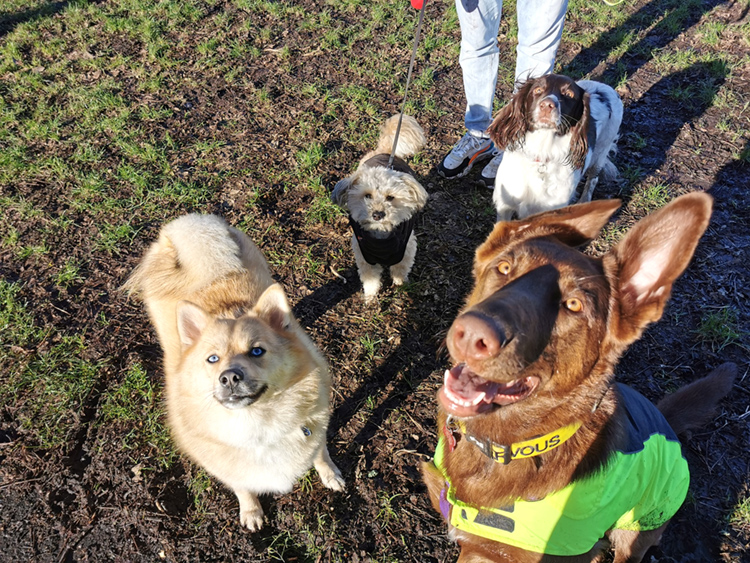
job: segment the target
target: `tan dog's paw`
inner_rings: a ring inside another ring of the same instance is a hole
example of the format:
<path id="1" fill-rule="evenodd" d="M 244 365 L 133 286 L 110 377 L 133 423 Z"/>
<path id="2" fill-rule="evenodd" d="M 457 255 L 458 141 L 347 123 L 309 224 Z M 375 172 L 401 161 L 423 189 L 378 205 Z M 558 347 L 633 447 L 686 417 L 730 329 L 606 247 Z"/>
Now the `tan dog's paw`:
<path id="1" fill-rule="evenodd" d="M 327 475 L 319 472 L 321 481 L 326 488 L 336 491 L 344 491 L 346 487 L 345 481 L 339 470 L 334 466 L 336 472 L 331 472 Z"/>
<path id="2" fill-rule="evenodd" d="M 324 445 L 314 461 L 314 466 L 320 477 L 322 483 L 325 487 L 335 491 L 341 491 L 345 490 L 345 481 L 340 471 L 330 458 L 327 448 Z"/>
<path id="3" fill-rule="evenodd" d="M 264 516 L 262 507 L 256 495 L 248 491 L 235 491 L 240 505 L 240 520 L 241 524 L 252 532 L 260 530 L 263 525 Z"/>
<path id="4" fill-rule="evenodd" d="M 263 510 L 259 508 L 240 512 L 240 518 L 241 524 L 252 532 L 259 531 L 263 525 Z"/>

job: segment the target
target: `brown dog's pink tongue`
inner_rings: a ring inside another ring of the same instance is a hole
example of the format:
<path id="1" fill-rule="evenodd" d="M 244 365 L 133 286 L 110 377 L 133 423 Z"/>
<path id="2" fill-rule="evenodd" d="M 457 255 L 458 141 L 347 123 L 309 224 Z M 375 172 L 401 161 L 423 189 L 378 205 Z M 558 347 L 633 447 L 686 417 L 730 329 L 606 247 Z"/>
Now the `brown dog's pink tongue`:
<path id="1" fill-rule="evenodd" d="M 488 389 L 487 388 L 491 383 L 472 372 L 463 363 L 445 372 L 444 383 L 447 393 L 453 398 L 465 406 L 475 405 L 483 400 Z"/>
<path id="2" fill-rule="evenodd" d="M 469 368 L 462 364 L 446 371 L 444 377 L 444 384 L 437 395 L 447 413 L 460 417 L 470 417 L 488 409 L 495 395 L 498 384 L 488 381 L 472 372 Z"/>
<path id="3" fill-rule="evenodd" d="M 473 372 L 464 364 L 460 364 L 446 371 L 444 377 L 444 384 L 438 393 L 438 397 L 446 412 L 458 417 L 471 417 L 486 411 L 491 408 L 493 404 L 502 406 L 511 404 L 523 399 L 533 391 L 539 383 L 539 377 L 531 376 L 506 383 L 493 382 L 485 379 Z"/>

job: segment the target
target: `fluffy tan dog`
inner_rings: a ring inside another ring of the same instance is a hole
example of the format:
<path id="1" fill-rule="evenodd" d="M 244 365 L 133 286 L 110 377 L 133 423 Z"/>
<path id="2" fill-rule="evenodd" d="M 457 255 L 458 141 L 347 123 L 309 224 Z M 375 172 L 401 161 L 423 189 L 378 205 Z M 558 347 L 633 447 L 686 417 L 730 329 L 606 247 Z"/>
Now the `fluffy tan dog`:
<path id="1" fill-rule="evenodd" d="M 314 465 L 325 487 L 338 491 L 345 488 L 341 473 L 330 459 L 325 440 L 329 417 L 330 378 L 326 362 L 294 318 L 282 287 L 274 282 L 263 254 L 244 233 L 231 227 L 217 216 L 190 214 L 166 224 L 124 286 L 144 301 L 164 352 L 165 386 L 169 425 L 179 449 L 234 491 L 239 501 L 241 523 L 254 532 L 263 525 L 263 512 L 257 494 L 289 492 L 298 478 Z"/>
<path id="2" fill-rule="evenodd" d="M 398 114 L 387 120 L 381 129 L 381 134 L 376 149 L 363 157 L 356 172 L 336 184 L 331 197 L 332 201 L 349 212 L 350 224 L 353 230 L 352 246 L 366 301 L 372 301 L 380 289 L 383 268 L 388 267 L 394 285 L 401 285 L 406 281 L 414 263 L 417 247 L 416 237 L 413 231 L 416 215 L 427 203 L 428 193 L 414 177 L 414 172 L 403 159 L 418 152 L 425 144 L 424 132 L 414 118 L 404 115 L 402 122 L 392 168 L 387 168 L 399 119 Z"/>

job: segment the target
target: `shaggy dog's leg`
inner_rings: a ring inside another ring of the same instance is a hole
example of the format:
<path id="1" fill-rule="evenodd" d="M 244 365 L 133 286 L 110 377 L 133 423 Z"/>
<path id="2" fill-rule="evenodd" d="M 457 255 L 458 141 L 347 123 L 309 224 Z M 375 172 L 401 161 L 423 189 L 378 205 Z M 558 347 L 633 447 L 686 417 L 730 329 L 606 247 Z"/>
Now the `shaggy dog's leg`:
<path id="1" fill-rule="evenodd" d="M 378 265 L 372 265 L 367 262 L 363 256 L 359 247 L 356 237 L 352 237 L 352 247 L 358 269 L 359 276 L 363 286 L 365 301 L 368 303 L 372 302 L 380 289 L 381 285 L 381 279 L 383 268 Z"/>
<path id="2" fill-rule="evenodd" d="M 411 233 L 405 252 L 403 259 L 397 264 L 390 267 L 390 272 L 392 279 L 394 285 L 399 286 L 408 281 L 408 276 L 413 266 L 415 259 L 417 248 L 417 243 L 415 234 Z"/>

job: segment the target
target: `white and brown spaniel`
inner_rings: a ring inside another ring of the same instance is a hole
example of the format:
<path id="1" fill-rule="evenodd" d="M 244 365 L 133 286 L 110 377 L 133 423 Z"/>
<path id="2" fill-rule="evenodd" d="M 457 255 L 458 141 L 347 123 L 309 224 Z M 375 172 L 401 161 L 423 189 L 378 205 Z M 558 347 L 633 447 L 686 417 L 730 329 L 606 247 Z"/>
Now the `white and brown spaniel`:
<path id="1" fill-rule="evenodd" d="M 586 182 L 578 202 L 590 201 L 600 175 L 608 179 L 615 179 L 618 171 L 608 157 L 614 151 L 623 114 L 623 105 L 617 93 L 609 86 L 599 82 L 584 80 L 576 82 L 565 76 L 550 74 L 524 83 L 506 106 L 498 113 L 488 131 L 497 148 L 505 151 L 496 176 L 493 199 L 496 207 L 498 220 L 510 220 L 515 212 L 518 218 L 568 205 L 572 201 L 580 179 L 586 175 Z"/>

